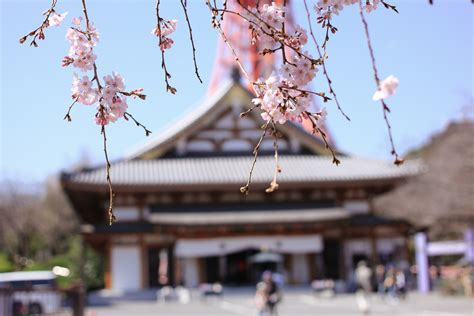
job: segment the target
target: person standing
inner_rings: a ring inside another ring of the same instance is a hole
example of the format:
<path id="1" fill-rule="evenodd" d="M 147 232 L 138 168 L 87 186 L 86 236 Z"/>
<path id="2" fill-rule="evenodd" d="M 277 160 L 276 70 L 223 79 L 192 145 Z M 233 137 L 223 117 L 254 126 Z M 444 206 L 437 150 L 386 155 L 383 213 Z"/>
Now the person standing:
<path id="1" fill-rule="evenodd" d="M 269 312 L 269 315 L 278 315 L 276 307 L 277 305 L 280 301 L 281 300 L 280 293 L 277 283 L 273 280 L 272 273 L 271 271 L 265 271 L 262 276 L 262 279 L 266 287 L 266 292 L 267 296 L 266 305 Z"/>
<path id="2" fill-rule="evenodd" d="M 385 266 L 381 264 L 380 264 L 376 266 L 375 273 L 375 279 L 377 287 L 377 292 L 381 299 L 382 298 L 383 299 L 386 291 L 384 286 L 385 276 Z"/>

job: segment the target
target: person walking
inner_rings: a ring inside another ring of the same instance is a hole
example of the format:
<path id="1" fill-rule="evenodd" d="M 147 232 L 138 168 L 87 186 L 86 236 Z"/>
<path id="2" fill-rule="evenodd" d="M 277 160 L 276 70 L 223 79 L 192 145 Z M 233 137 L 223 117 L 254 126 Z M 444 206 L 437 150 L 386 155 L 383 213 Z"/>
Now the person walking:
<path id="1" fill-rule="evenodd" d="M 368 297 L 372 289 L 371 282 L 372 271 L 367 265 L 366 261 L 360 261 L 357 266 L 355 273 L 355 279 L 358 290 L 357 289 L 356 295 L 357 303 L 360 311 L 364 314 L 369 313 L 370 309 L 370 305 L 368 299 Z"/>
<path id="2" fill-rule="evenodd" d="M 267 295 L 266 284 L 263 282 L 259 282 L 256 287 L 256 291 L 254 299 L 255 304 L 257 311 L 257 316 L 264 316 L 266 312 L 267 302 Z"/>

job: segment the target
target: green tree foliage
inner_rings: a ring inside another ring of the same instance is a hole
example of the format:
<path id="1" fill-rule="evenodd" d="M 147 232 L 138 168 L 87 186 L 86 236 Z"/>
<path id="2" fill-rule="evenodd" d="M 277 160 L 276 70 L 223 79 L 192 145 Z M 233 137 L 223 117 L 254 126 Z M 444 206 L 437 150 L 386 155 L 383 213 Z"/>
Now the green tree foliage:
<path id="1" fill-rule="evenodd" d="M 99 288 L 103 286 L 103 258 L 92 249 L 87 246 L 83 251 L 80 237 L 78 233 L 79 229 L 78 221 L 62 191 L 57 179 L 51 178 L 46 183 L 43 188 L 36 187 L 32 188 L 19 183 L 4 183 L 0 192 L 0 251 L 0 272 L 19 271 L 51 270 L 55 266 L 70 268 L 71 276 L 58 278 L 58 284 L 62 287 L 67 287 L 79 281 L 81 277 L 80 269 L 82 264 L 84 265 L 84 280 L 87 288 Z"/>

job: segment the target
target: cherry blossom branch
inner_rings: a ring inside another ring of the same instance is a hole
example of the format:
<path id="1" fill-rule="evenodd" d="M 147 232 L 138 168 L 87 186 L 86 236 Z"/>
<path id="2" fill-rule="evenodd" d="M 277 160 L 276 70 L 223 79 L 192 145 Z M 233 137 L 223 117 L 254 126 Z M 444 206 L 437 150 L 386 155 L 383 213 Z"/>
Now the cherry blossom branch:
<path id="1" fill-rule="evenodd" d="M 320 128 L 320 123 L 317 121 L 321 119 L 321 114 L 320 116 L 316 116 L 317 114 L 307 111 L 303 113 L 310 121 L 312 124 L 313 134 L 319 133 L 325 144 L 325 148 L 329 150 L 331 154 L 333 159 L 332 162 L 337 165 L 339 165 L 340 161 L 337 157 L 335 152 L 327 140 L 327 136 L 325 132 Z"/>
<path id="2" fill-rule="evenodd" d="M 396 13 L 400 13 L 399 12 L 396 7 L 395 5 L 392 5 L 388 3 L 383 0 L 379 1 L 383 4 L 386 9 L 390 9 L 396 12 Z"/>
<path id="3" fill-rule="evenodd" d="M 307 5 L 307 1 L 305 0 L 304 0 L 304 4 L 307 15 L 307 17 L 308 25 L 311 37 L 316 47 L 323 69 L 323 73 L 326 77 L 330 93 L 333 97 L 339 111 L 349 122 L 351 120 L 343 110 L 339 102 L 336 94 L 332 86 L 332 81 L 329 77 L 326 67 L 325 58 L 322 54 L 320 49 L 319 44 L 313 32 L 310 12 Z"/>
<path id="4" fill-rule="evenodd" d="M 124 119 L 128 121 L 130 119 L 139 127 L 143 128 L 146 136 L 149 136 L 152 132 L 146 128 L 143 124 L 136 120 L 129 112 L 125 112 L 124 115 Z"/>
<path id="5" fill-rule="evenodd" d="M 63 119 L 69 121 L 67 122 L 71 122 L 72 120 L 71 115 L 70 117 L 70 113 L 72 109 L 72 108 L 77 102 L 79 98 L 77 96 L 69 107 L 67 112 Z"/>
<path id="6" fill-rule="evenodd" d="M 249 192 L 250 184 L 252 179 L 253 173 L 258 156 L 259 150 L 267 131 L 268 127 L 270 123 L 269 119 L 262 127 L 263 130 L 261 135 L 256 145 L 253 150 L 253 159 L 251 167 L 248 175 L 248 179 L 246 185 L 240 188 L 240 192 L 246 194 L 250 193 Z"/>
<path id="7" fill-rule="evenodd" d="M 111 225 L 117 220 L 113 212 L 114 200 L 115 194 L 113 190 L 112 182 L 110 174 L 110 168 L 111 166 L 108 155 L 107 144 L 106 128 L 103 123 L 101 126 L 101 133 L 103 137 L 103 149 L 106 162 L 106 180 L 108 185 L 109 191 L 109 204 L 108 211 L 109 221 L 109 225 Z M 86 23 L 86 35 L 89 41 L 92 41 L 92 37 L 90 33 L 90 21 L 85 0 L 81 0 L 82 4 L 83 13 Z M 99 79 L 97 66 L 94 60 L 93 66 L 93 70 L 94 76 L 91 80 L 96 82 L 99 93 L 101 93 L 103 88 L 101 84 Z M 106 115 L 106 110 L 102 102 L 103 97 L 100 97 L 99 104 L 99 109 L 95 117 L 105 119 Z"/>
<path id="8" fill-rule="evenodd" d="M 237 0 L 237 3 L 249 14 L 256 18 L 259 22 L 263 24 L 273 32 L 272 34 L 268 32 L 262 28 L 256 23 L 250 20 L 241 14 L 235 11 L 225 10 L 226 12 L 237 15 L 248 22 L 252 25 L 256 26 L 262 33 L 272 38 L 283 46 L 287 47 L 292 50 L 296 54 L 310 61 L 313 65 L 317 65 L 321 63 L 321 60 L 312 58 L 302 52 L 294 47 L 285 43 L 285 41 L 288 37 L 288 34 L 277 29 L 265 21 L 259 16 L 250 10 L 242 4 L 240 0 Z M 272 50 L 264 50 L 263 54 L 272 52 Z M 218 9 L 219 12 L 224 9 Z M 281 50 L 280 46 L 277 50 Z"/>
<path id="9" fill-rule="evenodd" d="M 50 26 L 50 20 L 51 14 L 55 13 L 54 9 L 57 3 L 57 0 L 52 0 L 51 4 L 49 9 L 44 12 L 45 18 L 39 27 L 31 31 L 26 35 L 19 39 L 20 44 L 22 44 L 26 41 L 28 37 L 33 36 L 33 38 L 30 44 L 30 46 L 38 47 L 39 46 L 36 41 L 37 37 L 40 41 L 45 39 L 44 29 Z"/>
<path id="10" fill-rule="evenodd" d="M 363 12 L 362 0 L 359 0 L 359 13 L 363 24 L 368 47 L 371 59 L 372 66 L 374 74 L 374 80 L 378 88 L 380 85 L 380 80 L 378 74 L 373 47 L 372 47 L 368 25 Z M 393 138 L 391 125 L 388 118 L 388 113 L 390 112 L 390 108 L 387 105 L 383 99 L 380 99 L 383 111 L 383 115 L 387 128 L 390 142 L 391 146 L 391 155 L 395 157 L 394 164 L 400 165 L 405 161 L 399 155 L 395 147 Z"/>
<path id="11" fill-rule="evenodd" d="M 156 0 L 156 9 L 157 27 L 159 40 L 159 44 L 161 52 L 162 61 L 161 66 L 164 72 L 164 76 L 166 87 L 166 91 L 176 95 L 177 89 L 169 84 L 169 79 L 171 79 L 171 74 L 168 72 L 165 59 L 165 45 L 162 34 L 162 30 L 161 23 L 163 19 L 160 16 L 159 10 L 160 0 Z"/>
<path id="12" fill-rule="evenodd" d="M 115 194 L 113 190 L 112 183 L 110 175 L 110 171 L 111 165 L 108 157 L 107 144 L 106 129 L 105 125 L 101 125 L 101 133 L 103 136 L 103 149 L 106 161 L 106 177 L 108 185 L 109 191 L 109 206 L 108 210 L 109 220 L 109 225 L 111 225 L 117 220 L 113 212 L 113 207 Z"/>
<path id="13" fill-rule="evenodd" d="M 333 100 L 332 99 L 326 96 L 324 92 L 317 92 L 309 90 L 297 88 L 298 87 L 285 86 L 280 87 L 281 90 L 292 90 L 297 91 L 302 93 L 303 94 L 299 96 L 302 96 L 306 94 L 312 94 L 321 97 L 323 100 L 323 102 L 327 102 L 331 100 Z"/>
<path id="14" fill-rule="evenodd" d="M 254 104 L 252 107 L 245 111 L 240 113 L 239 117 L 242 118 L 249 114 L 251 112 L 255 109 L 261 106 L 258 104 Z"/>
<path id="15" fill-rule="evenodd" d="M 332 35 L 336 33 L 338 29 L 331 24 L 332 13 L 328 10 L 328 11 L 329 12 L 324 15 L 317 18 L 317 23 L 320 23 L 325 30 L 325 37 L 322 46 L 323 50 L 324 48 L 324 53 L 326 53 L 326 50 L 327 44 L 330 38 L 329 35 L 329 31 L 331 31 Z"/>
<path id="16" fill-rule="evenodd" d="M 242 73 L 249 82 L 252 82 L 250 76 L 245 69 L 242 64 L 234 48 L 228 39 L 220 24 L 220 20 L 218 20 L 218 12 L 224 13 L 227 12 L 232 12 L 225 9 L 220 9 L 212 6 L 209 0 L 206 0 L 206 3 L 211 13 L 212 26 L 218 30 L 223 40 L 228 47 L 230 49 L 235 61 L 239 67 Z M 257 91 L 254 89 L 255 94 L 258 95 Z M 223 15 L 220 16 L 223 17 Z"/>
<path id="17" fill-rule="evenodd" d="M 194 41 L 192 28 L 188 15 L 187 8 L 187 4 L 184 0 L 180 0 L 183 10 L 187 24 L 190 38 L 190 40 L 192 47 L 192 51 L 194 67 L 195 73 L 200 83 L 204 83 L 203 82 L 199 74 L 199 72 L 196 59 L 196 50 Z"/>
<path id="18" fill-rule="evenodd" d="M 85 18 L 86 24 L 86 31 L 85 33 L 89 41 L 92 41 L 92 37 L 89 31 L 90 27 L 90 22 L 89 18 L 86 4 L 85 0 L 81 0 L 82 4 L 83 12 Z M 93 70 L 94 76 L 91 81 L 95 80 L 99 91 L 99 94 L 102 90 L 102 86 L 99 79 L 97 67 L 96 63 L 94 61 L 93 66 Z"/>
<path id="19" fill-rule="evenodd" d="M 281 169 L 279 164 L 278 147 L 278 134 L 275 123 L 272 119 L 271 122 L 272 127 L 273 145 L 274 149 L 275 169 L 274 176 L 272 182 L 270 183 L 270 187 L 268 187 L 264 192 L 271 193 L 275 191 L 279 188 L 279 185 L 277 181 L 277 177 L 280 172 L 281 174 Z"/>

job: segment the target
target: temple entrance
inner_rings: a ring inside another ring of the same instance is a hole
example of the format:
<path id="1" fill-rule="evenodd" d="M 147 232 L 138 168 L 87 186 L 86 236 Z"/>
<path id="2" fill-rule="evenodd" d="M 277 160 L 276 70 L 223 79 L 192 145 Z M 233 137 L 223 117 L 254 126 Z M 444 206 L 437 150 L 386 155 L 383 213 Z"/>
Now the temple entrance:
<path id="1" fill-rule="evenodd" d="M 321 253 L 322 249 L 322 238 L 318 235 L 306 235 L 284 236 L 276 235 L 274 236 L 256 236 L 234 237 L 187 239 L 180 239 L 176 241 L 174 250 L 180 264 L 178 280 L 188 287 L 195 287 L 203 283 L 213 283 L 218 282 L 232 286 L 249 285 L 254 285 L 260 280 L 264 271 L 278 272 L 282 277 L 290 275 L 294 283 L 307 283 L 312 276 L 310 266 L 314 268 L 314 260 L 310 260 L 309 254 Z M 336 259 L 338 260 L 339 251 L 337 251 Z"/>
<path id="2" fill-rule="evenodd" d="M 254 249 L 245 250 L 230 254 L 226 256 L 226 268 L 224 282 L 231 285 L 249 285 L 254 283 L 255 275 L 255 271 L 252 271 L 252 265 L 249 259 L 252 255 L 255 255 L 258 251 Z"/>
<path id="3" fill-rule="evenodd" d="M 223 256 L 212 256 L 204 258 L 205 283 L 209 283 L 220 282 L 225 284 L 234 286 L 249 285 L 253 285 L 260 281 L 263 272 L 268 270 L 273 272 L 280 271 L 281 264 L 283 260 L 283 256 L 277 253 L 265 252 L 261 252 L 255 249 L 248 249 Z"/>

